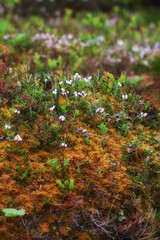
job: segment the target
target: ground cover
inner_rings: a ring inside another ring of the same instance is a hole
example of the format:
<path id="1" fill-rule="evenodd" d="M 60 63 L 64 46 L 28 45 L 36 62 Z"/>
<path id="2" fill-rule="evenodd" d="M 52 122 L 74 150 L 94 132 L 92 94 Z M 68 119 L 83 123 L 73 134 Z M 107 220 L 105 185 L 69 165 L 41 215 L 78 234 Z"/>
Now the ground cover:
<path id="1" fill-rule="evenodd" d="M 1 46 L 1 56 L 3 56 L 3 63 L 1 60 L 1 111 L 0 116 L 1 124 L 0 128 L 1 174 L 1 198 L 1 223 L 0 234 L 3 239 L 71 239 L 108 239 L 141 238 L 152 239 L 158 234 L 159 225 L 157 220 L 159 215 L 159 153 L 159 129 L 160 117 L 158 108 L 148 101 L 135 94 L 124 75 L 116 79 L 112 74 L 105 72 L 101 75 L 89 76 L 85 77 L 79 74 L 66 74 L 62 70 L 37 79 L 29 71 L 25 65 L 16 66 L 9 74 L 8 59 L 8 54 L 5 47 Z M 21 210 L 20 214 L 17 210 Z"/>
<path id="2" fill-rule="evenodd" d="M 21 17 L 10 12 L 1 15 L 0 26 L 0 91 L 0 238 L 5 240 L 60 239 L 150 239 L 157 239 L 160 235 L 159 217 L 160 213 L 159 205 L 160 195 L 159 173 L 160 167 L 160 135 L 159 82 L 160 44 L 158 40 L 160 35 L 160 26 L 158 10 L 150 10 L 133 13 L 115 6 L 112 13 L 91 13 L 83 12 L 75 13 L 67 8 L 63 17 L 56 13 L 53 18 L 49 17 L 31 16 Z"/>

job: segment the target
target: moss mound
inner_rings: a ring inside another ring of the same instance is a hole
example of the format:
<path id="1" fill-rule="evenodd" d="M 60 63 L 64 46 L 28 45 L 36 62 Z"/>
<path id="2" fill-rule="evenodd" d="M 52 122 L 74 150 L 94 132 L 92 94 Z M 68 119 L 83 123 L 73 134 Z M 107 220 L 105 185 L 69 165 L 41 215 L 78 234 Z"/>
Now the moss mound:
<path id="1" fill-rule="evenodd" d="M 1 95 L 0 102 L 0 191 L 0 210 L 10 208 L 20 210 L 24 209 L 26 214 L 22 216 L 8 217 L 1 211 L 0 233 L 1 239 L 98 239 L 154 239 L 158 236 L 159 202 L 159 196 L 160 140 L 160 115 L 158 107 L 136 94 L 127 83 L 124 75 L 117 79 L 107 71 L 100 75 L 84 77 L 78 74 L 68 74 L 60 71 L 36 78 L 30 74 L 26 66 L 21 65 L 13 69 L 12 73 L 7 72 L 7 54 L 4 46 L 1 46 L 1 69 L 0 91 Z"/>

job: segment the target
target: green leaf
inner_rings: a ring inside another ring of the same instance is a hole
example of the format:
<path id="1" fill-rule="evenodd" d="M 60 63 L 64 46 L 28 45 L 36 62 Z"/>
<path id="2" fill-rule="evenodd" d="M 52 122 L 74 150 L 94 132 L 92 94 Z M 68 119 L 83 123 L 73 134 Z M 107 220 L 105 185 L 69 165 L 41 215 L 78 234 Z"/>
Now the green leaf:
<path id="1" fill-rule="evenodd" d="M 56 182 L 63 190 L 65 187 L 65 185 L 60 181 L 62 180 L 56 180 Z"/>
<path id="2" fill-rule="evenodd" d="M 53 158 L 55 159 L 49 159 L 48 161 L 52 166 L 52 168 L 50 169 L 55 170 L 58 164 L 58 160 L 59 162 L 58 158 Z"/>
<path id="3" fill-rule="evenodd" d="M 102 133 L 107 133 L 108 129 L 104 123 L 101 123 L 98 127 L 102 130 L 99 131 Z"/>
<path id="4" fill-rule="evenodd" d="M 75 116 L 79 116 L 79 110 L 76 109 L 75 112 Z"/>
<path id="5" fill-rule="evenodd" d="M 63 169 L 66 170 L 68 166 L 69 162 L 69 159 L 65 159 L 63 165 Z"/>
<path id="6" fill-rule="evenodd" d="M 53 71 L 57 66 L 57 60 L 48 59 L 48 65 Z"/>
<path id="7" fill-rule="evenodd" d="M 17 45 L 23 42 L 24 42 L 26 35 L 26 33 L 21 33 L 17 35 L 15 39 L 11 39 L 7 41 L 14 45 Z"/>
<path id="8" fill-rule="evenodd" d="M 21 216 L 25 215 L 25 210 L 24 209 L 18 210 L 10 208 L 6 208 L 1 210 L 5 213 L 6 218 L 7 217 L 12 217 Z"/>
<path id="9" fill-rule="evenodd" d="M 70 179 L 69 188 L 69 190 L 72 190 L 74 187 L 74 180 L 72 179 Z"/>

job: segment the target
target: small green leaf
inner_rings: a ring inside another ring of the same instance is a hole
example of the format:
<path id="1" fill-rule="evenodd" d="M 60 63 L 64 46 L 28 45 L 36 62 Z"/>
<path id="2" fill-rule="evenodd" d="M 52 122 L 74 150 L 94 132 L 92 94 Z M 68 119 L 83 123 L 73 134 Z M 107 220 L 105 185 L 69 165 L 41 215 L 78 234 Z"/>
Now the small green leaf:
<path id="1" fill-rule="evenodd" d="M 25 215 L 25 210 L 24 209 L 18 210 L 10 208 L 6 208 L 1 210 L 5 213 L 6 218 L 7 217 L 12 217 L 21 216 Z"/>
<path id="2" fill-rule="evenodd" d="M 65 187 L 65 185 L 60 181 L 62 180 L 56 180 L 56 182 L 63 190 Z"/>
<path id="3" fill-rule="evenodd" d="M 76 109 L 75 112 L 75 116 L 79 116 L 79 110 Z"/>
<path id="4" fill-rule="evenodd" d="M 74 180 L 72 179 L 70 179 L 69 188 L 69 190 L 72 190 L 74 187 Z"/>

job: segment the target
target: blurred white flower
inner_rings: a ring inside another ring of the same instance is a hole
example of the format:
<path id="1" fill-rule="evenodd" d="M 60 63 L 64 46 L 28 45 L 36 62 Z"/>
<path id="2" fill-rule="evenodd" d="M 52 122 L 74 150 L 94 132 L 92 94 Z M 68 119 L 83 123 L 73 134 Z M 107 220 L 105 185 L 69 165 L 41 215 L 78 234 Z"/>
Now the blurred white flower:
<path id="1" fill-rule="evenodd" d="M 117 40 L 117 45 L 122 46 L 124 45 L 124 41 L 120 39 Z"/>
<path id="2" fill-rule="evenodd" d="M 50 109 L 50 111 L 53 111 L 55 108 L 54 104 Z"/>
<path id="3" fill-rule="evenodd" d="M 66 83 L 70 85 L 72 84 L 72 80 L 66 80 Z"/>
<path id="4" fill-rule="evenodd" d="M 57 89 L 56 89 L 52 91 L 53 95 L 56 95 L 57 93 Z"/>
<path id="5" fill-rule="evenodd" d="M 142 117 L 145 117 L 149 114 L 145 113 L 142 112 L 140 113 Z"/>
<path id="6" fill-rule="evenodd" d="M 4 40 L 8 40 L 9 36 L 9 34 L 5 34 L 7 35 L 4 35 L 3 39 L 4 37 Z"/>
<path id="7" fill-rule="evenodd" d="M 73 76 L 74 80 L 80 80 L 81 78 L 81 76 L 77 73 L 75 73 L 74 78 Z"/>
<path id="8" fill-rule="evenodd" d="M 99 113 L 103 113 L 105 109 L 103 107 L 99 107 L 101 108 L 96 109 L 96 113 L 101 112 Z"/>
<path id="9" fill-rule="evenodd" d="M 7 129 L 11 129 L 11 126 L 6 124 L 5 124 L 4 128 Z"/>
<path id="10" fill-rule="evenodd" d="M 65 116 L 62 115 L 58 118 L 62 121 L 65 121 Z"/>
<path id="11" fill-rule="evenodd" d="M 67 147 L 67 144 L 65 143 L 61 143 L 61 147 Z"/>
<path id="12" fill-rule="evenodd" d="M 78 95 L 77 91 L 74 92 L 75 97 L 79 96 Z"/>
<path id="13" fill-rule="evenodd" d="M 125 100 L 129 99 L 128 98 L 128 95 L 122 95 L 122 99 Z"/>
<path id="14" fill-rule="evenodd" d="M 85 82 L 89 82 L 92 78 L 92 76 L 87 77 L 83 78 Z"/>
<path id="15" fill-rule="evenodd" d="M 18 114 L 20 114 L 20 111 L 18 110 L 13 111 Z"/>
<path id="16" fill-rule="evenodd" d="M 18 135 L 17 134 L 14 138 L 14 141 L 22 141 L 22 138 Z"/>
<path id="17" fill-rule="evenodd" d="M 132 51 L 135 52 L 139 52 L 140 49 L 139 48 L 137 45 L 135 45 L 132 47 Z"/>

